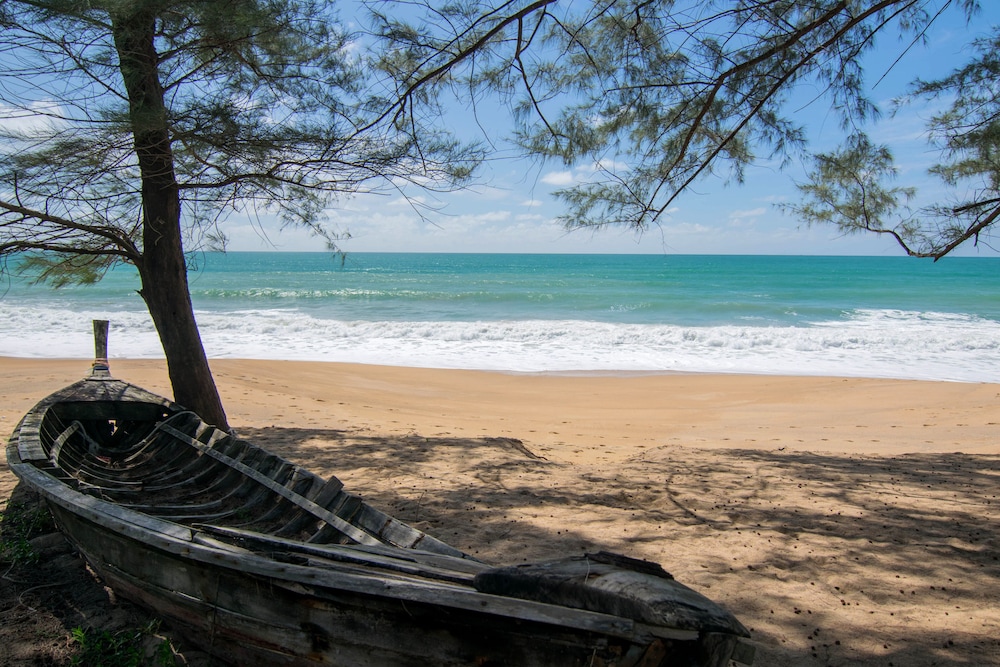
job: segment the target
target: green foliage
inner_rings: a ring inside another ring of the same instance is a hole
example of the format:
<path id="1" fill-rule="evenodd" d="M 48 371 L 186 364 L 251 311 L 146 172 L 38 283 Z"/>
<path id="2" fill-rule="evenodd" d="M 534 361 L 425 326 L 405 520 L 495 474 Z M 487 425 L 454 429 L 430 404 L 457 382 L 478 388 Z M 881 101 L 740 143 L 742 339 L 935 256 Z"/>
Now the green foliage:
<path id="1" fill-rule="evenodd" d="M 785 209 L 811 224 L 816 223 L 833 224 L 846 234 L 865 231 L 891 235 L 903 244 L 914 244 L 919 229 L 904 211 L 906 203 L 916 193 L 912 188 L 888 187 L 884 183 L 893 179 L 897 173 L 891 153 L 887 147 L 873 144 L 866 135 L 858 133 L 851 136 L 843 149 L 836 152 L 814 156 L 814 167 L 807 182 L 798 186 L 803 195 L 803 203 L 784 205 Z M 891 228 L 884 226 L 884 220 L 894 217 L 904 218 L 902 222 Z"/>
<path id="2" fill-rule="evenodd" d="M 142 652 L 138 642 L 141 636 L 129 631 L 122 631 L 113 634 L 107 631 L 86 630 L 79 627 L 72 629 L 72 639 L 80 648 L 79 653 L 72 658 L 71 665 L 96 665 L 128 667 L 139 667 L 142 663 Z"/>
<path id="3" fill-rule="evenodd" d="M 115 258 L 98 255 L 74 255 L 33 254 L 22 257 L 16 269 L 19 273 L 32 276 L 35 283 L 47 283 L 57 288 L 72 284 L 92 284 L 100 281 L 116 261 Z"/>
<path id="4" fill-rule="evenodd" d="M 931 100 L 944 97 L 950 101 L 949 109 L 931 118 L 932 142 L 942 150 L 944 156 L 956 160 L 952 164 L 939 166 L 936 170 L 948 183 L 955 184 L 964 178 L 983 176 L 994 190 L 1000 188 L 1000 165 L 997 153 L 1000 146 L 1000 42 L 1000 27 L 994 27 L 992 36 L 974 41 L 972 45 L 973 57 L 965 64 L 946 77 L 935 81 L 917 80 L 909 97 L 899 101 L 900 106 L 918 100 Z"/>
<path id="5" fill-rule="evenodd" d="M 6 119 L 0 126 L 0 255 L 47 251 L 46 260 L 31 259 L 40 278 L 58 284 L 99 280 L 107 265 L 121 260 L 141 265 L 149 218 L 170 219 L 171 211 L 150 207 L 152 194 L 175 187 L 187 252 L 225 243 L 217 225 L 232 214 L 276 216 L 286 224 L 306 226 L 330 241 L 339 233 L 324 228 L 324 211 L 340 197 L 371 190 L 400 191 L 409 184 L 446 189 L 466 182 L 483 156 L 477 146 L 462 144 L 428 118 L 407 117 L 404 123 L 391 123 L 384 113 L 393 100 L 393 85 L 331 3 L 314 0 L 256 0 L 245 2 L 174 0 L 152 3 L 45 0 L 7 0 L 1 6 L 0 110 Z M 150 49 L 151 59 L 141 60 L 137 45 Z M 57 253 L 73 260 L 52 260 Z"/>
<path id="6" fill-rule="evenodd" d="M 983 236 L 989 236 L 1000 215 L 1000 34 L 974 42 L 976 52 L 970 61 L 945 78 L 935 81 L 918 81 L 907 98 L 899 101 L 899 105 L 944 97 L 951 102 L 947 109 L 931 118 L 929 127 L 932 144 L 940 151 L 943 160 L 929 170 L 951 188 L 953 201 L 936 203 L 914 212 L 901 203 L 916 193 L 912 188 L 889 187 L 887 183 L 896 177 L 896 171 L 888 148 L 873 146 L 864 135 L 853 135 L 838 152 L 816 156 L 808 182 L 798 186 L 804 197 L 803 203 L 785 207 L 809 223 L 832 223 L 845 232 L 867 231 L 891 235 L 906 252 L 913 256 L 940 258 L 967 241 L 980 242 Z"/>
<path id="7" fill-rule="evenodd" d="M 997 111 L 1000 38 L 978 42 L 979 56 L 945 80 L 917 85 L 913 97 L 947 96 L 955 100 L 951 110 L 933 119 L 932 130 L 948 160 L 933 171 L 951 185 L 973 188 L 976 195 L 911 216 L 905 206 L 911 190 L 886 185 L 894 175 L 879 147 L 859 145 L 859 129 L 879 119 L 880 111 L 867 96 L 863 58 L 879 40 L 894 36 L 909 45 L 922 41 L 929 26 L 947 10 L 971 19 L 979 8 L 977 0 L 881 0 L 877 2 L 772 0 L 685 2 L 681 0 L 617 0 L 559 3 L 553 0 L 440 4 L 425 0 L 421 16 L 407 20 L 394 15 L 395 2 L 381 2 L 380 35 L 399 57 L 393 67 L 412 66 L 403 100 L 411 108 L 422 103 L 420 81 L 436 91 L 448 85 L 474 103 L 491 93 L 510 103 L 518 122 L 514 139 L 524 153 L 592 172 L 590 177 L 556 193 L 568 207 L 561 219 L 569 228 L 625 225 L 641 230 L 661 219 L 680 195 L 707 176 L 720 177 L 727 183 L 742 183 L 746 167 L 762 160 L 778 160 L 783 166 L 806 154 L 805 132 L 789 107 L 791 92 L 806 85 L 820 92 L 850 138 L 843 150 L 816 157 L 806 202 L 795 208 L 809 222 L 832 222 L 846 232 L 867 231 L 892 234 L 912 254 L 943 254 L 991 227 L 995 218 L 1000 130 Z"/>
<path id="8" fill-rule="evenodd" d="M 183 0 L 143 3 L 6 0 L 0 7 L 0 46 L 9 57 L 0 62 L 0 109 L 17 121 L 0 130 L 0 254 L 41 250 L 140 263 L 144 251 L 149 177 L 165 175 L 143 167 L 135 140 L 162 129 L 161 154 L 180 202 L 188 248 L 225 242 L 216 225 L 233 212 L 278 215 L 286 224 L 303 225 L 335 243 L 338 233 L 323 229 L 324 211 L 340 197 L 376 189 L 453 188 L 468 183 L 486 153 L 481 145 L 461 143 L 439 122 L 449 93 L 475 104 L 503 100 L 516 117 L 515 144 L 526 154 L 591 170 L 589 179 L 557 193 L 568 207 L 561 220 L 569 227 L 655 224 L 681 194 L 709 175 L 740 184 L 748 166 L 765 159 L 787 162 L 805 152 L 805 132 L 787 106 L 792 91 L 805 84 L 820 90 L 847 133 L 879 118 L 879 110 L 866 95 L 863 57 L 885 35 L 916 43 L 946 9 L 973 17 L 977 0 L 881 0 L 877 2 L 773 0 L 687 2 L 676 0 L 406 2 L 371 0 L 372 34 L 353 31 L 361 22 L 338 17 L 335 4 L 314 0 L 258 0 L 236 3 Z M 946 159 L 933 170 L 950 186 L 970 191 L 915 218 L 877 220 L 904 191 L 883 185 L 886 202 L 873 207 L 875 173 L 859 174 L 867 192 L 866 219 L 844 224 L 843 229 L 893 233 L 913 254 L 944 253 L 988 230 L 997 218 L 1000 128 L 997 122 L 998 37 L 977 42 L 977 56 L 947 79 L 918 83 L 909 99 L 953 99 L 952 107 L 932 120 L 932 133 Z M 138 72 L 119 44 L 142 30 L 150 31 L 153 71 Z M 143 107 L 124 83 L 141 74 L 155 81 L 163 106 Z M 87 281 L 101 274 L 85 261 L 39 272 L 57 284 L 74 271 Z M 857 145 L 817 159 L 848 161 Z"/>
<path id="9" fill-rule="evenodd" d="M 170 642 L 157 636 L 158 623 L 153 622 L 142 628 L 129 628 L 113 632 L 106 630 L 85 630 L 79 626 L 71 631 L 72 640 L 80 647 L 71 660 L 71 664 L 87 667 L 174 667 L 177 663 Z M 150 639 L 159 640 L 151 655 L 147 655 L 147 645 Z"/>
<path id="10" fill-rule="evenodd" d="M 6 563 L 16 566 L 29 565 L 38 561 L 39 556 L 31 547 L 30 540 L 35 537 L 52 532 L 55 528 L 51 515 L 45 507 L 37 503 L 11 503 L 0 515 L 0 563 Z"/>
<path id="11" fill-rule="evenodd" d="M 593 166 L 591 179 L 558 192 L 569 209 L 561 219 L 570 227 L 622 224 L 642 229 L 657 220 L 683 191 L 710 174 L 739 183 L 747 166 L 761 159 L 786 159 L 804 147 L 804 132 L 784 106 L 795 85 L 808 83 L 823 91 L 846 127 L 877 117 L 878 110 L 865 94 L 861 57 L 872 48 L 877 34 L 894 26 L 901 34 L 919 35 L 933 18 L 925 3 L 895 0 L 872 3 L 782 0 L 683 2 L 676 0 L 617 0 L 570 3 L 524 0 L 510 3 L 454 6 L 426 3 L 426 14 L 408 24 L 390 15 L 395 3 L 383 3 L 381 36 L 421 69 L 407 80 L 436 76 L 438 86 L 452 82 L 476 96 L 487 90 L 511 101 L 519 123 L 514 139 L 525 153 L 579 167 Z"/>

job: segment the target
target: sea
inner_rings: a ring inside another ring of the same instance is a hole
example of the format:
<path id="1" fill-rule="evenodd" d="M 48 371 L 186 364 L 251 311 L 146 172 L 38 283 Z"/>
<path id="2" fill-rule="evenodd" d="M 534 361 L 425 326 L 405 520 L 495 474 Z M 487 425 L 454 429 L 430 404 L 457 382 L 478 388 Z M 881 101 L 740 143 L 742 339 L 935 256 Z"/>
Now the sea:
<path id="1" fill-rule="evenodd" d="M 488 370 L 521 373 L 736 373 L 920 379 L 971 382 L 1000 382 L 1000 257 L 954 257 L 935 262 L 896 257 L 355 253 L 205 253 L 191 257 L 190 287 L 203 342 L 210 358 L 331 361 L 418 367 Z M 111 320 L 111 358 L 162 358 L 162 350 L 138 291 L 138 275 L 132 266 L 118 266 L 96 285 L 56 288 L 33 284 L 10 266 L 0 282 L 0 357 L 85 358 L 92 355 L 91 319 Z"/>

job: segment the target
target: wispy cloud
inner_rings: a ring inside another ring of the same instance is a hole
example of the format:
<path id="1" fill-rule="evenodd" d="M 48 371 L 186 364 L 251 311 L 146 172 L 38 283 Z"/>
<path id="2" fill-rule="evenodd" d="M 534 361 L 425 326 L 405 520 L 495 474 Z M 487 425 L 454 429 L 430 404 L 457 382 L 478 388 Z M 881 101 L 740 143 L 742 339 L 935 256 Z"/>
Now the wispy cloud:
<path id="1" fill-rule="evenodd" d="M 758 207 L 753 209 L 731 211 L 728 216 L 731 223 L 738 224 L 747 224 L 752 223 L 762 215 L 766 213 L 768 209 L 765 207 Z"/>

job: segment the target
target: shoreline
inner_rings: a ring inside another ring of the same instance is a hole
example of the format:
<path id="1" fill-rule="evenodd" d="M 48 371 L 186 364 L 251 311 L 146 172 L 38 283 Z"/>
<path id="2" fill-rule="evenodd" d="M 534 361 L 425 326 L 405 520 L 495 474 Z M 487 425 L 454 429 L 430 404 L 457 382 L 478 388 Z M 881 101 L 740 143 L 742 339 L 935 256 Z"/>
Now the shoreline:
<path id="1" fill-rule="evenodd" d="M 521 370 L 435 366 L 425 366 L 401 364 L 286 358 L 227 357 L 209 357 L 209 364 L 214 368 L 215 364 L 308 365 L 322 365 L 380 369 L 396 369 L 415 372 L 472 373 L 494 376 L 578 378 L 619 378 L 673 376 L 716 377 L 804 378 L 838 380 L 853 380 L 877 382 L 928 383 L 986 385 L 1000 386 L 1000 380 L 977 380 L 931 377 L 908 377 L 826 373 L 796 373 L 749 371 L 649 369 L 605 369 Z M 59 364 L 74 364 L 87 371 L 94 360 L 90 357 L 51 357 L 15 356 L 0 354 L 0 367 L 5 363 L 35 362 Z M 126 367 L 152 365 L 166 366 L 164 357 L 141 357 L 110 357 L 110 364 L 123 363 Z"/>
<path id="2" fill-rule="evenodd" d="M 352 429 L 391 435 L 514 437 L 558 456 L 559 447 L 573 446 L 587 452 L 614 444 L 628 452 L 630 447 L 686 446 L 710 449 L 764 448 L 890 455 L 933 452 L 1000 453 L 1000 384 L 840 377 L 696 373 L 567 375 L 382 366 L 351 363 L 217 359 L 209 361 L 233 428 L 271 426 Z M 9 432 L 22 414 L 41 397 L 88 374 L 91 360 L 0 358 L 0 431 Z M 112 374 L 163 395 L 172 396 L 163 360 L 111 359 Z"/>
<path id="3" fill-rule="evenodd" d="M 660 563 L 680 581 L 729 608 L 752 633 L 760 667 L 1000 665 L 1000 509 L 995 482 L 1000 476 L 1000 384 L 782 376 L 685 374 L 627 377 L 564 377 L 358 365 L 327 362 L 271 362 L 219 359 L 210 362 L 232 425 L 240 435 L 323 476 L 334 475 L 379 508 L 489 563 L 508 564 L 605 549 Z M 0 426 L 7 434 L 35 401 L 87 374 L 90 360 L 0 359 Z M 162 394 L 170 394 L 163 360 L 111 360 L 111 374 Z M 5 506 L 15 479 L 0 463 L 0 510 Z M 13 640 L 44 651 L 42 638 L 18 635 Z M 55 603 L 46 608 L 58 619 L 61 611 Z"/>

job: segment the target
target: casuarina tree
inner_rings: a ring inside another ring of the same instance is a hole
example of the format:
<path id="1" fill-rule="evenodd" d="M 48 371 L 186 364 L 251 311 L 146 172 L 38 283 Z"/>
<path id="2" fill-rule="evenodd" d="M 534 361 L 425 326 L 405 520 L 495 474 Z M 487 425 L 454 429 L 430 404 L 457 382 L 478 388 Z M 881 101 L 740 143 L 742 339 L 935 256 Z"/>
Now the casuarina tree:
<path id="1" fill-rule="evenodd" d="M 394 87 L 386 84 L 383 65 L 371 59 L 335 13 L 334 3 L 304 0 L 2 0 L 0 14 L 0 257 L 22 256 L 17 265 L 54 284 L 96 280 L 118 262 L 136 266 L 140 291 L 162 343 L 175 399 L 221 427 L 228 425 L 201 341 L 188 288 L 186 259 L 206 243 L 219 243 L 218 223 L 231 214 L 280 216 L 285 223 L 307 226 L 330 243 L 338 238 L 323 225 L 323 212 L 336 197 L 381 188 L 402 188 L 408 183 L 445 188 L 463 183 L 479 158 L 478 152 L 423 124 L 416 114 L 394 119 L 381 114 Z"/>

